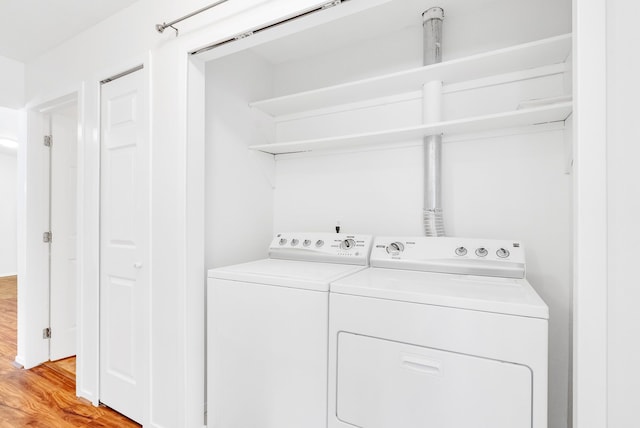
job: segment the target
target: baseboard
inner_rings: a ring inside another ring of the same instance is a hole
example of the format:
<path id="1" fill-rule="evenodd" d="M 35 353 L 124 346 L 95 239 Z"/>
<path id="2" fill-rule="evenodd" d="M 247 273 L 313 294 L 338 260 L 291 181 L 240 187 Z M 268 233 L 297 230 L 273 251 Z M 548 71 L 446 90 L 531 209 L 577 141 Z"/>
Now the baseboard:
<path id="1" fill-rule="evenodd" d="M 15 367 L 20 368 L 24 368 L 24 360 L 22 357 L 18 356 L 16 356 L 14 361 L 13 364 Z"/>

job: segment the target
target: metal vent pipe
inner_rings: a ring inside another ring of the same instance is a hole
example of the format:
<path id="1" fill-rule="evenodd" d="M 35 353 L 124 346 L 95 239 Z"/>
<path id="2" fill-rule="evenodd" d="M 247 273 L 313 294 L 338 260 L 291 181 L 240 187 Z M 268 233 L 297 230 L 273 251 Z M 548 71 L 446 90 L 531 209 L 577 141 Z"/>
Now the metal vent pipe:
<path id="1" fill-rule="evenodd" d="M 441 155 L 442 139 L 441 135 L 424 136 L 424 204 L 423 217 L 426 236 L 445 236 L 441 197 Z M 423 28 L 424 44 L 423 65 L 430 65 L 442 62 L 442 24 L 444 17 L 444 10 L 439 7 L 433 7 L 423 13 Z M 433 81 L 425 84 L 423 88 L 423 115 L 424 123 L 436 122 L 441 120 L 442 102 L 442 81 Z"/>

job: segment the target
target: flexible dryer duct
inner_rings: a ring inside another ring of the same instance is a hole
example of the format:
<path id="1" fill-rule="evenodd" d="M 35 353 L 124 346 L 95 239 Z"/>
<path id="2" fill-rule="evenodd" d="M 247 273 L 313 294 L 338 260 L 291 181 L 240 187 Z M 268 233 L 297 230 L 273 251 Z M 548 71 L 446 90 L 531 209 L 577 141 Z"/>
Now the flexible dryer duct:
<path id="1" fill-rule="evenodd" d="M 424 136 L 424 209 L 423 213 L 425 232 L 426 236 L 445 236 L 441 199 L 441 155 L 442 139 L 441 135 Z M 423 13 L 423 24 L 424 46 L 423 65 L 430 65 L 442 62 L 442 22 L 444 18 L 444 10 L 438 6 L 429 9 Z M 423 88 L 423 99 L 424 103 L 423 112 L 424 123 L 436 122 L 441 120 L 442 100 L 442 81 L 433 81 L 425 84 Z"/>

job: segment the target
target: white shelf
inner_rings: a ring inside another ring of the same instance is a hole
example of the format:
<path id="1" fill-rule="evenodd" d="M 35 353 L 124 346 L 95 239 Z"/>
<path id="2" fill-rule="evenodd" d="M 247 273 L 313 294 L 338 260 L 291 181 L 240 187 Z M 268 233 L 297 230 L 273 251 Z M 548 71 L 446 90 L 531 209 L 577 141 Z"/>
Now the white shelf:
<path id="1" fill-rule="evenodd" d="M 250 103 L 251 107 L 257 108 L 272 116 L 278 116 L 326 107 L 362 101 L 368 99 L 379 98 L 401 93 L 419 90 L 424 83 L 435 80 L 442 81 L 447 84 L 477 79 L 565 62 L 571 49 L 572 39 L 571 33 L 550 38 L 427 66 L 362 80 Z"/>
<path id="2" fill-rule="evenodd" d="M 318 150 L 331 150 L 373 146 L 378 145 L 387 145 L 420 138 L 425 136 L 443 134 L 451 135 L 472 133 L 489 131 L 508 128 L 518 128 L 566 120 L 572 111 L 572 102 L 563 102 L 550 105 L 507 112 L 434 123 L 411 127 L 388 130 L 377 132 L 357 134 L 343 136 L 249 146 L 250 149 L 272 154 L 281 154 L 313 151 Z"/>

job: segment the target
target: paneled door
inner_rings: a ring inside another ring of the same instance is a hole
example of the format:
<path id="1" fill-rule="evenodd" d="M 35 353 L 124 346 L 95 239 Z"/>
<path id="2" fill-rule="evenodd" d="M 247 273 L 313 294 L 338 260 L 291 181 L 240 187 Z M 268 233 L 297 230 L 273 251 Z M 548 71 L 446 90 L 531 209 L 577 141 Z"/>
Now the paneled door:
<path id="1" fill-rule="evenodd" d="M 50 360 L 56 360 L 76 355 L 76 272 L 77 268 L 76 257 L 76 220 L 77 154 L 78 128 L 76 103 L 50 114 L 52 143 L 51 148 L 51 180 L 50 219 L 52 236 L 50 258 L 50 325 L 52 333 L 50 343 Z"/>
<path id="2" fill-rule="evenodd" d="M 101 118 L 100 275 L 100 402 L 138 422 L 143 423 L 145 409 L 145 393 L 147 389 L 147 377 L 146 368 L 148 359 L 147 332 L 149 284 L 149 185 L 149 145 L 147 139 L 146 100 L 143 71 L 136 71 L 101 85 Z"/>

